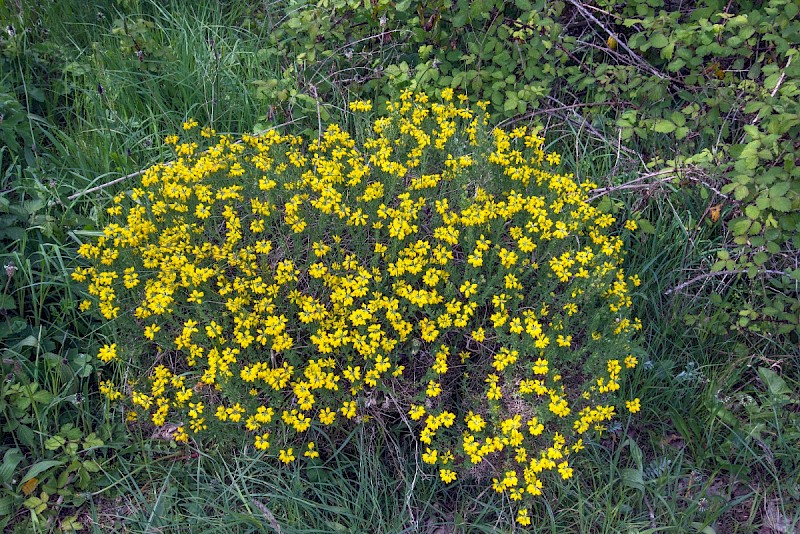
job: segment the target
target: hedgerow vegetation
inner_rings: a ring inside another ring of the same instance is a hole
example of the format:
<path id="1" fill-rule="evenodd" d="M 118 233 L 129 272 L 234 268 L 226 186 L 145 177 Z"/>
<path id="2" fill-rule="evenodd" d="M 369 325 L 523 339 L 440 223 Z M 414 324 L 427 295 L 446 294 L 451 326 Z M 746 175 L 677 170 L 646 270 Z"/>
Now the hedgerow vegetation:
<path id="1" fill-rule="evenodd" d="M 797 347 L 800 343 L 800 237 L 798 4 L 791 0 L 756 2 L 407 1 L 167 2 L 112 0 L 84 3 L 66 1 L 0 5 L 0 288 L 0 525 L 10 532 L 137 531 L 414 532 L 459 531 L 650 532 L 793 532 L 800 521 Z"/>

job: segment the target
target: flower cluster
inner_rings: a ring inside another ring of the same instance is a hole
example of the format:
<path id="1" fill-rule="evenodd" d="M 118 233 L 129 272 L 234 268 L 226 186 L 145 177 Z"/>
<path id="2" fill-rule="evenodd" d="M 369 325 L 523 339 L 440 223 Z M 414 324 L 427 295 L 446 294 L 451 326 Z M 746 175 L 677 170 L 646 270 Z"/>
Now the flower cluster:
<path id="1" fill-rule="evenodd" d="M 138 186 L 115 196 L 102 237 L 79 248 L 87 264 L 74 270 L 74 279 L 87 282 L 89 297 L 82 306 L 130 330 L 97 354 L 103 362 L 125 361 L 132 365 L 127 384 L 102 383 L 110 399 L 127 398 L 133 416 L 158 426 L 177 421 L 176 442 L 219 428 L 249 433 L 252 444 L 285 463 L 322 454 L 311 439 L 312 432 L 368 420 L 372 403 L 383 391 L 417 425 L 423 458 L 448 485 L 478 465 L 492 473 L 492 488 L 518 502 L 543 493 L 546 481 L 576 477 L 571 457 L 623 410 L 638 412 L 640 400 L 618 398 L 625 376 L 638 365 L 630 344 L 641 322 L 629 316 L 631 290 L 640 280 L 623 272 L 624 241 L 613 232 L 637 228 L 595 208 L 587 199 L 595 184 L 555 171 L 561 156 L 546 152 L 542 135 L 528 128 L 486 130 L 487 115 L 471 110 L 447 91 L 438 102 L 407 91 L 377 119 L 362 146 L 334 124 L 312 141 L 272 131 L 235 140 L 207 129 L 193 138 L 196 120 L 183 124 L 189 138 L 167 137 L 176 154 L 175 161 L 147 169 Z M 520 507 L 517 522 L 529 523 L 528 508 Z M 368 113 L 370 102 L 357 102 L 350 109 Z M 209 147 L 200 152 L 201 136 Z"/>

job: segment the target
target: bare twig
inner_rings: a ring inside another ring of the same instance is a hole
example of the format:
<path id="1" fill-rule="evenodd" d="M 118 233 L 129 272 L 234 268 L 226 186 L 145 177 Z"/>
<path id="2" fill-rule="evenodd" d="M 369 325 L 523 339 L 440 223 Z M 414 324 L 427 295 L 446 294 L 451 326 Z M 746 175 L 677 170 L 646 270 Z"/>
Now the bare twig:
<path id="1" fill-rule="evenodd" d="M 75 193 L 69 196 L 68 200 L 72 201 L 84 195 L 98 191 L 124 181 L 128 179 L 136 177 L 142 175 L 147 169 L 143 169 L 123 176 L 113 180 L 91 188 L 86 190 Z"/>
<path id="2" fill-rule="evenodd" d="M 723 193 L 707 180 L 697 176 L 701 172 L 695 167 L 691 166 L 686 168 L 670 168 L 664 169 L 654 172 L 644 174 L 623 184 L 595 189 L 589 192 L 593 195 L 587 200 L 592 201 L 607 194 L 622 190 L 639 189 L 649 189 L 656 185 L 660 185 L 668 182 L 676 178 L 688 180 L 702 185 L 706 187 L 722 198 L 728 199 L 731 197 Z M 658 178 L 654 182 L 640 183 L 653 178 Z"/>
<path id="3" fill-rule="evenodd" d="M 637 178 L 623 184 L 595 189 L 591 191 L 592 196 L 587 199 L 590 202 L 607 194 L 618 191 L 624 190 L 645 188 L 648 189 L 653 187 L 654 185 L 666 183 L 676 178 L 674 169 L 665 169 L 660 171 L 645 174 Z M 640 182 L 658 177 L 662 177 L 654 182 L 642 183 Z"/>
<path id="4" fill-rule="evenodd" d="M 607 106 L 612 106 L 619 105 L 620 101 L 609 100 L 601 102 L 583 102 L 567 105 L 563 105 L 557 108 L 548 108 L 531 110 L 519 116 L 508 119 L 499 123 L 498 127 L 503 128 L 542 114 L 551 114 L 557 111 L 573 110 L 586 107 Z"/>
<path id="5" fill-rule="evenodd" d="M 91 193 L 104 189 L 131 178 L 139 176 L 145 173 L 147 169 L 143 169 L 138 171 L 125 175 L 108 182 L 99 185 L 73 194 L 66 198 L 71 201 L 72 201 L 85 195 Z M 266 132 L 272 130 L 297 122 L 301 118 L 297 118 L 255 133 L 257 135 L 261 135 Z M 241 139 L 232 144 L 241 144 Z M 166 165 L 170 165 L 173 163 L 171 162 Z"/>
<path id="6" fill-rule="evenodd" d="M 749 271 L 746 269 L 739 269 L 737 270 L 729 270 L 704 273 L 684 282 L 673 288 L 669 289 L 664 293 L 668 295 L 679 291 L 686 287 L 702 280 L 719 276 L 744 274 Z M 765 274 L 785 276 L 789 276 L 789 274 L 783 271 L 765 269 L 757 271 L 757 274 Z"/>
<path id="7" fill-rule="evenodd" d="M 609 37 L 614 37 L 617 41 L 619 46 L 628 52 L 635 60 L 637 64 L 661 79 L 670 79 L 668 77 L 656 69 L 632 50 L 610 30 L 590 12 L 586 8 L 583 4 L 576 0 L 567 0 L 587 18 L 596 24 L 607 33 Z"/>

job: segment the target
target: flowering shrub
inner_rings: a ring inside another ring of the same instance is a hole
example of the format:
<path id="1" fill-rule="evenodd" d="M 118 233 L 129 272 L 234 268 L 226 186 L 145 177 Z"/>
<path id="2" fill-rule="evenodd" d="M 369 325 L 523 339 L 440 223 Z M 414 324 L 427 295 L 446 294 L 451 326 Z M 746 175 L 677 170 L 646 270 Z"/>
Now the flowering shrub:
<path id="1" fill-rule="evenodd" d="M 640 281 L 622 270 L 623 240 L 611 232 L 623 224 L 586 201 L 595 184 L 549 170 L 560 163 L 559 154 L 543 152 L 543 137 L 525 128 L 485 133 L 485 116 L 462 105 L 445 89 L 440 103 L 431 103 L 426 95 L 405 93 L 372 123 L 369 137 L 360 145 L 334 124 L 313 141 L 271 131 L 261 136 L 244 135 L 239 142 L 191 122 L 183 125 L 190 139 L 167 138 L 178 159 L 146 170 L 139 186 L 115 196 L 102 237 L 79 248 L 88 265 L 75 269 L 73 278 L 89 283 L 83 310 L 94 309 L 121 329 L 115 343 L 100 348 L 98 359 L 128 363 L 126 383 L 102 382 L 103 394 L 128 403 L 130 417 L 161 427 L 176 421 L 175 442 L 216 430 L 247 432 L 253 445 L 285 463 L 325 453 L 309 437 L 310 431 L 367 420 L 377 398 L 399 407 L 415 425 L 424 450 L 422 458 L 448 484 L 478 465 L 493 475 L 493 488 L 517 501 L 541 494 L 546 480 L 573 477 L 570 457 L 582 449 L 584 436 L 602 432 L 620 410 L 639 411 L 640 399 L 618 399 L 621 381 L 636 364 L 629 341 L 642 324 L 629 317 L 630 289 Z M 351 105 L 355 112 L 371 111 L 368 101 Z M 528 524 L 528 510 L 521 506 L 516 521 Z M 627 221 L 623 231 L 635 231 L 636 223 Z"/>

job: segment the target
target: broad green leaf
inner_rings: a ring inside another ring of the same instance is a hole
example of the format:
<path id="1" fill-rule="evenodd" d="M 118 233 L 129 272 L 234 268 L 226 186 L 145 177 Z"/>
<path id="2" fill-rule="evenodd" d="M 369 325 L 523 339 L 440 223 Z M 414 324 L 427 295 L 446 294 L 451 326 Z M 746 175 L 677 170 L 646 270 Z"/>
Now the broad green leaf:
<path id="1" fill-rule="evenodd" d="M 13 497 L 10 495 L 5 495 L 0 498 L 0 517 L 9 518 L 11 517 L 12 513 Z M 0 527 L 4 526 L 3 525 L 2 520 L 0 520 Z"/>
<path id="2" fill-rule="evenodd" d="M 664 34 L 660 32 L 655 32 L 651 37 L 649 41 L 650 45 L 655 48 L 659 48 L 660 49 L 665 47 L 669 44 L 669 40 Z"/>
<path id="3" fill-rule="evenodd" d="M 771 207 L 777 211 L 784 212 L 789 212 L 792 207 L 792 203 L 788 198 L 784 197 L 775 197 L 770 199 L 770 203 Z"/>
<path id="4" fill-rule="evenodd" d="M 621 475 L 623 486 L 631 488 L 643 492 L 645 489 L 642 469 L 626 468 L 621 470 Z"/>
<path id="5" fill-rule="evenodd" d="M 771 369 L 764 367 L 759 367 L 757 371 L 760 379 L 766 386 L 770 394 L 774 396 L 782 396 L 791 395 L 792 391 L 783 378 L 779 376 L 776 372 Z"/>
<path id="6" fill-rule="evenodd" d="M 663 133 L 671 133 L 676 129 L 676 125 L 670 120 L 662 119 L 655 124 L 654 129 L 656 132 Z"/>
<path id="7" fill-rule="evenodd" d="M 44 445 L 47 450 L 53 451 L 58 449 L 62 447 L 66 442 L 66 440 L 63 436 L 57 435 L 49 438 L 45 441 Z"/>
<path id="8" fill-rule="evenodd" d="M 65 461 L 51 460 L 44 460 L 37 463 L 30 467 L 30 468 L 26 474 L 20 482 L 23 483 L 45 471 L 51 468 L 59 466 L 64 465 Z"/>
<path id="9" fill-rule="evenodd" d="M 13 310 L 17 309 L 17 304 L 15 299 L 12 295 L 8 295 L 0 294 L 0 310 Z"/>
<path id="10" fill-rule="evenodd" d="M 3 462 L 0 466 L 0 484 L 5 484 L 10 483 L 17 467 L 22 461 L 24 457 L 18 448 L 13 448 L 6 451 L 3 458 Z"/>
<path id="11" fill-rule="evenodd" d="M 744 218 L 740 218 L 732 220 L 728 223 L 728 227 L 731 232 L 735 235 L 743 235 L 749 230 L 751 223 L 750 219 Z"/>
<path id="12" fill-rule="evenodd" d="M 750 205 L 745 208 L 745 213 L 748 218 L 753 219 L 757 219 L 760 215 L 760 209 L 754 205 Z"/>
<path id="13" fill-rule="evenodd" d="M 644 219 L 637 220 L 637 222 L 641 231 L 646 234 L 655 234 L 655 228 L 648 220 Z"/>
<path id="14" fill-rule="evenodd" d="M 769 196 L 774 198 L 777 197 L 784 197 L 791 187 L 791 183 L 788 181 L 783 181 L 772 185 L 769 189 Z"/>

